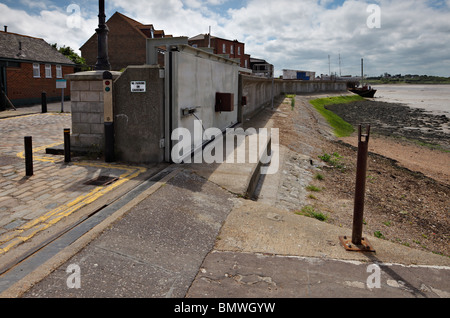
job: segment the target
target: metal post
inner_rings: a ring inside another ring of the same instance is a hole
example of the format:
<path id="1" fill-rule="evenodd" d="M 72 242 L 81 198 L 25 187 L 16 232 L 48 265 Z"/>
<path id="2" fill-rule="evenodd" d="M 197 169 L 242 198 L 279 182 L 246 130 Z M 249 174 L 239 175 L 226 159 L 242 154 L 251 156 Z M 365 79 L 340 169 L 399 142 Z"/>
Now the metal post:
<path id="1" fill-rule="evenodd" d="M 47 103 L 46 92 L 42 92 L 41 95 L 41 103 L 42 113 L 47 113 Z"/>
<path id="2" fill-rule="evenodd" d="M 358 130 L 358 146 L 357 165 L 356 184 L 355 188 L 354 211 L 353 224 L 352 239 L 352 243 L 357 245 L 361 245 L 362 239 L 363 216 L 364 212 L 365 186 L 366 180 L 367 161 L 368 153 L 368 145 L 370 130 L 370 126 L 367 126 L 367 131 L 365 135 L 362 135 L 362 129 L 360 124 Z M 365 137 L 365 140 L 362 140 L 362 137 Z"/>
<path id="3" fill-rule="evenodd" d="M 71 161 L 71 155 L 70 136 L 70 129 L 64 129 L 64 148 L 65 162 L 68 163 Z"/>
<path id="4" fill-rule="evenodd" d="M 367 125 L 366 130 L 366 134 L 362 134 L 362 129 L 360 124 L 358 127 L 358 143 L 357 166 L 355 191 L 352 236 L 350 240 L 346 236 L 340 237 L 341 242 L 346 250 L 352 251 L 375 252 L 368 240 L 362 237 L 365 190 L 368 152 L 368 145 L 370 134 L 370 125 Z"/>
<path id="5" fill-rule="evenodd" d="M 96 30 L 98 41 L 98 51 L 97 62 L 95 66 L 95 70 L 110 70 L 111 68 L 108 57 L 108 34 L 109 30 L 106 24 L 105 19 L 106 18 L 105 11 L 105 0 L 99 0 L 99 24 Z"/>
<path id="6" fill-rule="evenodd" d="M 64 88 L 62 88 L 61 91 L 61 113 L 64 113 Z"/>
<path id="7" fill-rule="evenodd" d="M 24 136 L 25 156 L 26 176 L 32 176 L 33 174 L 33 163 L 32 144 L 32 137 L 30 136 L 26 136 L 25 138 Z"/>

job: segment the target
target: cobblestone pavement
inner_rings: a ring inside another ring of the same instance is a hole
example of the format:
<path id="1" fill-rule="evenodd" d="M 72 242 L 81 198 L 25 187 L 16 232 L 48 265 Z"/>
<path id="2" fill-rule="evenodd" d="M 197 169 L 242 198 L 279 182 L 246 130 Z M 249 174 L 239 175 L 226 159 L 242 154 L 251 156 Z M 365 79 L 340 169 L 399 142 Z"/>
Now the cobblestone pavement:
<path id="1" fill-rule="evenodd" d="M 81 208 L 93 202 L 102 196 L 147 170 L 143 167 L 137 167 L 115 164 L 106 164 L 100 161 L 75 160 L 70 163 L 64 163 L 64 156 L 45 154 L 46 147 L 63 144 L 63 129 L 71 127 L 71 115 L 66 113 L 46 113 L 12 117 L 0 119 L 0 258 L 19 245 L 31 239 L 41 232 L 49 228 Z M 30 177 L 25 177 L 24 136 L 32 136 L 33 148 L 33 166 L 34 174 Z M 114 177 L 118 180 L 107 185 L 89 185 L 85 183 L 100 176 Z"/>

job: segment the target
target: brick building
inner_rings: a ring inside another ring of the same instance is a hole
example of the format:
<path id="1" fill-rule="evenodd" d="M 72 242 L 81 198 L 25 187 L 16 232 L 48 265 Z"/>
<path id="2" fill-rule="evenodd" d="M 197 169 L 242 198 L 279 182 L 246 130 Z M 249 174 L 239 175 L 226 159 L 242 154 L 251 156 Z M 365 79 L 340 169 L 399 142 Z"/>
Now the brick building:
<path id="1" fill-rule="evenodd" d="M 250 55 L 245 54 L 245 44 L 236 40 L 229 40 L 213 36 L 209 34 L 200 34 L 196 36 L 189 38 L 188 41 L 189 45 L 198 48 L 210 48 L 214 54 L 223 55 L 227 55 L 231 59 L 240 59 L 240 66 L 244 68 L 250 68 Z"/>
<path id="2" fill-rule="evenodd" d="M 61 90 L 56 88 L 56 79 L 64 79 L 65 75 L 74 72 L 75 63 L 74 63 L 42 39 L 24 35 L 8 32 L 5 26 L 5 31 L 0 31 L 0 87 L 15 106 L 40 103 L 41 99 L 41 95 L 44 90 L 47 94 L 48 101 L 61 100 Z M 68 84 L 64 92 L 68 99 L 70 95 L 70 85 Z"/>
<path id="3" fill-rule="evenodd" d="M 106 23 L 109 29 L 108 38 L 108 55 L 112 70 L 118 71 L 130 65 L 142 65 L 146 63 L 146 38 L 156 38 L 173 37 L 165 34 L 163 30 L 155 30 L 152 24 L 145 25 L 126 16 L 116 11 Z M 96 64 L 98 51 L 97 44 L 97 35 L 95 32 L 84 45 L 80 49 L 82 57 L 85 59 L 87 65 L 92 66 Z"/>

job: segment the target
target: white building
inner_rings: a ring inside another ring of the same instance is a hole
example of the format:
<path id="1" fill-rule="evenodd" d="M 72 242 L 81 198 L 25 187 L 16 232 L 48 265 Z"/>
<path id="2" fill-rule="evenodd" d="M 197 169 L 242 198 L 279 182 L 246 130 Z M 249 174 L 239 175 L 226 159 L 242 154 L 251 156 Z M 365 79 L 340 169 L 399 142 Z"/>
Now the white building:
<path id="1" fill-rule="evenodd" d="M 315 78 L 315 72 L 298 70 L 291 70 L 283 69 L 283 79 L 286 80 L 314 80 Z"/>

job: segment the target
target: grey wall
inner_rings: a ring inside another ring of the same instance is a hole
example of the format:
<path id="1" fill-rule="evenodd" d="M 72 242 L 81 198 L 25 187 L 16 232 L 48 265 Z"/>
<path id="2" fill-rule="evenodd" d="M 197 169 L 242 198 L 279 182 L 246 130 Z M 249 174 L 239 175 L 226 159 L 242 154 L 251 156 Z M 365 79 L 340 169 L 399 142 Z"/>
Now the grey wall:
<path id="1" fill-rule="evenodd" d="M 114 118 L 115 140 L 115 152 L 117 160 L 132 163 L 158 163 L 164 161 L 164 151 L 160 146 L 160 141 L 164 136 L 163 124 L 164 118 L 164 85 L 163 70 L 157 66 L 144 65 L 142 66 L 129 66 L 114 83 Z M 146 81 L 146 93 L 131 92 L 131 81 Z"/>
<path id="2" fill-rule="evenodd" d="M 281 94 L 299 94 L 323 92 L 344 92 L 347 90 L 346 86 L 346 82 L 320 81 L 306 81 L 273 79 L 273 89 L 272 86 L 272 79 L 263 78 L 254 76 L 244 75 L 240 75 L 240 80 L 242 88 L 242 96 L 247 96 L 247 105 L 243 107 L 243 116 L 247 117 L 259 111 L 262 107 L 271 105 L 272 97 L 272 89 L 275 97 Z"/>
<path id="3" fill-rule="evenodd" d="M 229 59 L 187 46 L 183 45 L 179 45 L 177 51 L 171 52 L 171 57 L 167 55 L 167 59 L 171 58 L 172 61 L 166 60 L 166 81 L 171 81 L 172 87 L 172 97 L 171 101 L 167 97 L 166 104 L 166 114 L 170 114 L 169 109 L 171 109 L 172 117 L 166 119 L 171 122 L 171 127 L 172 131 L 178 128 L 185 128 L 190 131 L 192 139 L 191 148 L 196 149 L 200 148 L 202 144 L 202 132 L 198 133 L 194 133 L 194 121 L 200 119 L 205 130 L 212 127 L 217 128 L 222 131 L 238 122 L 238 76 L 239 64 Z M 216 92 L 223 93 L 230 93 L 234 94 L 234 110 L 230 112 L 215 112 Z M 196 107 L 195 116 L 182 116 L 182 109 Z M 167 137 L 170 138 L 172 132 L 168 130 Z M 166 86 L 166 96 L 169 96 L 169 91 Z M 176 145 L 177 140 L 173 141 Z"/>

